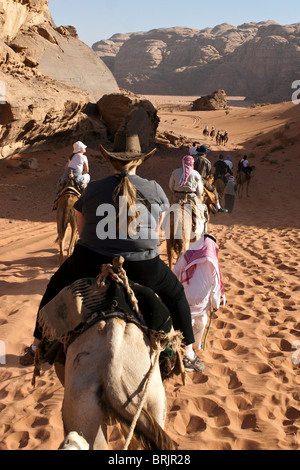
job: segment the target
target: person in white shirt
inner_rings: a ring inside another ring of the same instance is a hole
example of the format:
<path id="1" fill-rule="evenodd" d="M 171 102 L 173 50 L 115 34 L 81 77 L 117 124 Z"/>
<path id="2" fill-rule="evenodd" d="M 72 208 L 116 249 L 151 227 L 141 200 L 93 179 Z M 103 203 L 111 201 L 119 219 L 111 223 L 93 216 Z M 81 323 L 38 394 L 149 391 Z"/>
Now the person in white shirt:
<path id="1" fill-rule="evenodd" d="M 233 162 L 231 160 L 230 154 L 229 156 L 228 154 L 225 160 L 226 165 L 227 164 L 231 171 L 233 170 Z"/>
<path id="2" fill-rule="evenodd" d="M 193 144 L 189 149 L 189 155 L 194 156 L 192 155 L 197 155 L 197 145 L 198 144 L 194 143 Z"/>
<path id="3" fill-rule="evenodd" d="M 201 175 L 194 169 L 194 158 L 188 155 L 182 158 L 182 167 L 174 170 L 171 175 L 169 182 L 169 188 L 173 194 L 173 203 L 177 203 L 186 195 L 194 199 L 197 198 L 201 199 L 203 192 L 203 183 Z"/>
<path id="4" fill-rule="evenodd" d="M 83 189 L 90 181 L 89 167 L 88 160 L 85 154 L 87 146 L 80 141 L 73 144 L 73 154 L 69 159 L 65 167 L 65 172 L 59 180 L 58 183 L 58 187 L 62 186 L 68 177 L 71 169 L 73 172 L 73 174 L 79 186 Z"/>
<path id="5" fill-rule="evenodd" d="M 208 320 L 208 313 L 219 309 L 222 297 L 224 306 L 226 301 L 218 257 L 219 249 L 215 239 L 212 235 L 206 234 L 189 247 L 191 248 L 180 257 L 173 270 L 174 273 L 182 284 L 191 310 L 193 331 L 194 331 L 195 342 L 193 346 L 195 350 L 200 350 L 203 346 L 202 342 L 203 336 Z M 189 351 L 186 351 L 185 366 L 189 370 L 188 358 Z M 193 357 L 194 350 L 190 344 L 190 353 Z"/>

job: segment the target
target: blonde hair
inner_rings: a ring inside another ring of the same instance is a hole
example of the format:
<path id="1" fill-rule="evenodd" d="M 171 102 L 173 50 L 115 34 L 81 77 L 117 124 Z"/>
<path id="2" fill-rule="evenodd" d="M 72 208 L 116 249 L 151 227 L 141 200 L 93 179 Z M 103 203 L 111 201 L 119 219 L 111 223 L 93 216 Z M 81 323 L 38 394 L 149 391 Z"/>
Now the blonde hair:
<path id="1" fill-rule="evenodd" d="M 133 215 L 128 215 L 129 209 L 136 204 L 137 194 L 135 186 L 133 185 L 128 177 L 130 171 L 140 165 L 143 161 L 142 159 L 126 162 L 117 159 L 111 158 L 109 160 L 112 166 L 116 171 L 120 173 L 120 181 L 118 185 L 115 189 L 112 196 L 114 205 L 117 210 L 117 229 L 119 230 L 119 197 L 125 197 L 127 202 L 127 230 L 133 221 L 139 217 L 139 213 L 137 212 Z"/>

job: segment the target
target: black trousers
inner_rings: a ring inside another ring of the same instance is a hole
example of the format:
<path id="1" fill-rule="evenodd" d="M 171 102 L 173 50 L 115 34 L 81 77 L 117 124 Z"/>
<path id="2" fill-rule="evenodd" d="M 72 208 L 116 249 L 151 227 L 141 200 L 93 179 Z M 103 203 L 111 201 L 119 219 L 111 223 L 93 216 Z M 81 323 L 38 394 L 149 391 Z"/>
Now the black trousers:
<path id="1" fill-rule="evenodd" d="M 184 339 L 184 343 L 187 345 L 194 343 L 194 338 L 191 320 L 191 312 L 185 295 L 184 288 L 175 275 L 163 261 L 158 256 L 156 258 L 144 261 L 125 261 L 123 266 L 129 279 L 135 282 L 150 288 L 157 294 L 168 308 L 173 322 L 174 329 L 179 330 L 183 333 Z M 64 288 L 73 282 L 82 278 L 89 277 L 95 277 L 99 275 L 101 271 L 101 265 L 111 263 L 112 258 L 104 256 L 77 244 L 72 255 L 62 264 L 58 270 L 52 277 L 48 285 L 45 293 L 40 303 L 39 310 L 49 302 Z M 42 337 L 37 318 L 34 334 L 35 338 L 41 340 Z"/>

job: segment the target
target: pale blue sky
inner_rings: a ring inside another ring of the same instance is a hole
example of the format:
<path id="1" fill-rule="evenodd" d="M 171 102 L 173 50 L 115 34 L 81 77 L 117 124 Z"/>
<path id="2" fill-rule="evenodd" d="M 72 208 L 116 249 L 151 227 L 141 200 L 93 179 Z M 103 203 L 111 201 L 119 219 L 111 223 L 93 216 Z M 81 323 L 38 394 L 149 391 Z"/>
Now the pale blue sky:
<path id="1" fill-rule="evenodd" d="M 49 7 L 53 18 L 57 26 L 64 25 L 71 25 L 76 27 L 81 40 L 91 46 L 94 43 L 102 39 L 107 39 L 116 33 L 121 33 L 143 31 L 148 31 L 152 29 L 182 26 L 199 29 L 215 26 L 222 23 L 229 23 L 236 26 L 246 22 L 272 20 L 276 21 L 281 24 L 291 24 L 300 22 L 299 6 L 299 0 L 249 0 L 245 2 L 240 0 L 209 0 L 205 1 L 199 0 L 135 0 L 49 0 Z"/>

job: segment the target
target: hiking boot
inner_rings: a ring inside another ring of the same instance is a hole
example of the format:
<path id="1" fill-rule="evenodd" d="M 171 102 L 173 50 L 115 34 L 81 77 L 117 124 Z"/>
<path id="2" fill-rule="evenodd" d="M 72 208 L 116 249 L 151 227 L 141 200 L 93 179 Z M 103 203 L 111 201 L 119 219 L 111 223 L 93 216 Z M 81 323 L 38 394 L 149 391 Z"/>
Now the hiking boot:
<path id="1" fill-rule="evenodd" d="M 20 365 L 25 366 L 30 366 L 34 364 L 34 356 L 35 354 L 33 350 L 32 351 L 32 346 L 25 348 L 24 354 L 19 360 Z"/>
<path id="2" fill-rule="evenodd" d="M 228 210 L 223 208 L 220 208 L 218 211 L 218 213 L 228 213 Z"/>
<path id="3" fill-rule="evenodd" d="M 196 357 L 192 360 L 191 361 L 188 357 L 184 357 L 183 362 L 186 370 L 189 371 L 194 371 L 202 373 L 205 371 L 205 366 L 197 355 L 194 356 Z"/>

